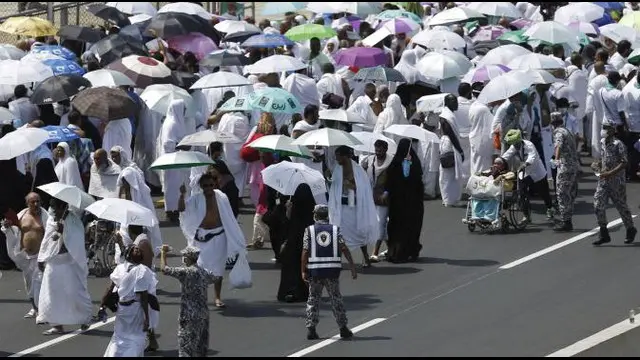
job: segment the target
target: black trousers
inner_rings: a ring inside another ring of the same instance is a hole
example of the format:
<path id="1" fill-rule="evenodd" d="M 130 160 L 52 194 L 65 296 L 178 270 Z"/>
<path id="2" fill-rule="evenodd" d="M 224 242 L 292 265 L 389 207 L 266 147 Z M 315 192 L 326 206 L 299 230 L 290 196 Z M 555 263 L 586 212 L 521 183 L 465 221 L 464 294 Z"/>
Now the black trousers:
<path id="1" fill-rule="evenodd" d="M 522 190 L 524 194 L 529 194 L 531 189 L 533 188 L 543 200 L 547 209 L 552 208 L 553 204 L 552 199 L 550 193 L 549 185 L 546 177 L 541 180 L 535 183 L 530 176 L 526 176 L 521 183 L 525 186 Z M 531 216 L 530 215 L 530 208 L 526 209 L 522 209 L 527 217 Z"/>
<path id="2" fill-rule="evenodd" d="M 627 132 L 625 138 L 624 142 L 627 149 L 628 162 L 627 169 L 627 178 L 633 179 L 637 179 L 638 165 L 640 162 L 640 153 L 635 149 L 634 145 L 640 138 L 640 133 L 636 132 Z"/>

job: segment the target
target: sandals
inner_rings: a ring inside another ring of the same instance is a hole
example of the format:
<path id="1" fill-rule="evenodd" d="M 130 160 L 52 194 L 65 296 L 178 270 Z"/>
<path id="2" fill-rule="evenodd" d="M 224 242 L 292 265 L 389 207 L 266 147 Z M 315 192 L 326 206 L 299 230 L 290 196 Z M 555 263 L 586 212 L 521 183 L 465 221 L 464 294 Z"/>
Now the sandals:
<path id="1" fill-rule="evenodd" d="M 262 249 L 264 245 L 264 241 L 262 240 L 258 240 L 260 241 L 256 241 L 248 245 L 247 244 L 247 248 L 252 249 Z"/>
<path id="2" fill-rule="evenodd" d="M 48 335 L 46 336 L 55 335 L 60 335 L 64 333 L 64 331 L 60 329 L 56 328 L 52 328 L 48 330 L 43 332 L 43 335 Z"/>
<path id="3" fill-rule="evenodd" d="M 215 303 L 215 307 L 221 309 L 222 309 L 226 308 L 226 304 L 220 300 L 216 300 Z"/>

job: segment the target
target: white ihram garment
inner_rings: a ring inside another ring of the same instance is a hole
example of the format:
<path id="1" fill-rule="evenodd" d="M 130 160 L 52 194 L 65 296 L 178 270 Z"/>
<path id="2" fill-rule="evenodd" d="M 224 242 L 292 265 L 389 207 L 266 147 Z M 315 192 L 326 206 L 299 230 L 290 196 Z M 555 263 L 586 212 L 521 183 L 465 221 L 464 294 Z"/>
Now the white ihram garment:
<path id="1" fill-rule="evenodd" d="M 54 242 L 53 237 L 56 233 L 56 223 L 51 215 L 47 222 L 44 237 L 38 257 L 38 262 L 45 262 L 45 268 L 40 292 L 37 322 L 46 322 L 52 325 L 80 325 L 90 323 L 93 305 L 87 287 L 88 270 L 86 253 L 84 243 L 84 228 L 79 215 L 82 211 L 69 207 L 69 213 L 64 221 L 64 231 L 58 240 Z M 59 254 L 63 242 L 67 249 L 67 253 Z"/>
<path id="2" fill-rule="evenodd" d="M 455 148 L 449 136 L 443 135 L 440 140 L 440 147 L 439 145 L 440 154 L 444 154 L 453 150 L 455 160 L 455 164 L 454 168 L 443 169 L 440 164 L 439 175 L 439 183 L 442 201 L 443 205 L 448 206 L 456 205 L 457 202 L 461 199 L 462 191 L 462 181 L 461 183 L 462 175 L 461 166 L 462 160 L 459 153 Z"/>
<path id="3" fill-rule="evenodd" d="M 471 174 L 476 174 L 486 170 L 490 169 L 493 161 L 493 156 L 494 150 L 492 136 L 492 127 L 493 115 L 488 106 L 477 101 L 472 103 L 469 109 L 469 119 L 471 127 L 469 135 L 470 151 L 470 170 Z"/>
<path id="4" fill-rule="evenodd" d="M 103 357 L 143 357 L 146 343 L 146 333 L 144 329 L 145 316 L 140 301 L 140 295 L 135 293 L 147 291 L 150 295 L 155 295 L 157 283 L 156 275 L 150 269 L 143 265 L 133 265 L 129 263 L 124 263 L 117 266 L 112 273 L 110 277 L 112 282 L 117 286 L 113 289 L 118 293 L 120 302 L 126 302 L 136 300 L 131 304 L 126 306 L 122 305 L 118 306 L 113 334 L 105 352 Z M 150 323 L 150 327 L 153 328 L 151 324 L 151 313 L 155 311 L 149 308 Z"/>
<path id="5" fill-rule="evenodd" d="M 64 155 L 59 161 L 55 167 L 55 172 L 58 179 L 61 183 L 71 186 L 75 186 L 84 191 L 84 186 L 81 177 L 78 164 L 75 158 L 71 156 L 69 145 L 65 142 L 59 142 L 58 147 L 64 148 Z"/>
<path id="6" fill-rule="evenodd" d="M 329 191 L 329 198 L 328 205 L 330 222 L 334 225 L 340 227 L 341 233 L 345 240 L 346 244 L 349 248 L 353 248 L 365 246 L 375 243 L 380 237 L 377 211 L 373 199 L 373 194 L 371 184 L 364 169 L 355 162 L 351 160 L 355 183 L 356 183 L 355 206 L 342 205 L 343 189 L 343 167 L 339 165 L 335 166 L 332 173 L 332 182 Z"/>
<path id="7" fill-rule="evenodd" d="M 234 257 L 238 254 L 242 254 L 246 253 L 246 240 L 238 224 L 237 220 L 234 216 L 227 196 L 219 190 L 215 190 L 215 194 L 222 226 L 215 229 L 200 229 L 200 226 L 206 214 L 206 199 L 203 193 L 198 193 L 190 197 L 185 204 L 185 211 L 180 214 L 180 226 L 189 246 L 197 247 L 200 251 L 200 255 L 198 259 L 198 265 L 211 272 L 216 276 L 223 276 L 227 259 Z M 202 242 L 194 240 L 199 229 L 201 237 L 208 233 L 219 233 L 222 229 L 225 232 L 220 235 L 215 237 L 207 242 Z"/>
<path id="8" fill-rule="evenodd" d="M 183 100 L 179 99 L 172 101 L 169 107 L 157 141 L 157 156 L 176 152 L 176 147 L 186 134 L 185 129 L 185 106 Z M 165 207 L 165 212 L 177 211 L 178 207 L 179 193 L 179 189 L 182 184 L 188 185 L 189 170 L 175 169 L 172 170 L 162 170 L 160 176 L 164 195 Z"/>
<path id="9" fill-rule="evenodd" d="M 232 134 L 243 141 L 239 143 L 223 143 L 224 160 L 234 178 L 234 181 L 239 191 L 240 196 L 243 196 L 246 182 L 247 172 L 247 164 L 240 156 L 240 151 L 251 131 L 247 117 L 240 113 L 229 113 L 222 116 L 218 127 L 218 131 Z"/>
<path id="10" fill-rule="evenodd" d="M 104 131 L 102 148 L 108 151 L 116 146 L 120 146 L 125 149 L 131 154 L 132 132 L 131 122 L 127 117 L 122 119 L 108 121 Z"/>

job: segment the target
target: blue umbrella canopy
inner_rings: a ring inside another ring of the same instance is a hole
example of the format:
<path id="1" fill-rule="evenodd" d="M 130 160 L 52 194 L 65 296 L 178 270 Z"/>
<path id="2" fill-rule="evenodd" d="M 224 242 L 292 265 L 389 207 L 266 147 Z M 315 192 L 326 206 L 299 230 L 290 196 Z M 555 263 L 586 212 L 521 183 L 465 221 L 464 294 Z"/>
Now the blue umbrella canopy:
<path id="1" fill-rule="evenodd" d="M 48 143 L 65 142 L 80 138 L 80 136 L 67 127 L 57 126 L 47 126 L 42 128 L 49 133 L 49 139 L 45 142 Z"/>
<path id="2" fill-rule="evenodd" d="M 70 60 L 49 59 L 42 62 L 53 70 L 54 75 L 58 76 L 59 75 L 71 74 L 80 75 L 85 75 L 85 69 L 75 62 Z"/>
<path id="3" fill-rule="evenodd" d="M 56 45 L 37 45 L 29 52 L 39 54 L 37 53 L 51 54 L 62 58 L 66 60 L 70 60 L 72 61 L 76 59 L 76 54 L 72 51 L 62 46 Z"/>
<path id="4" fill-rule="evenodd" d="M 260 34 L 252 36 L 242 43 L 241 47 L 267 48 L 274 48 L 286 46 L 293 46 L 295 43 L 284 36 L 279 34 Z"/>

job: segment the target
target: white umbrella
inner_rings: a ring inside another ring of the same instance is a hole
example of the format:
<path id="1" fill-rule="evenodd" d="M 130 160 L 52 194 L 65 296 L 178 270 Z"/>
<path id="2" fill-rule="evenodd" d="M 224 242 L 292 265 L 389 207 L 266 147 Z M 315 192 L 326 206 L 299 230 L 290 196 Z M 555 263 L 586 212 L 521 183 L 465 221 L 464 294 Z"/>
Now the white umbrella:
<path id="1" fill-rule="evenodd" d="M 440 141 L 436 134 L 416 125 L 398 125 L 396 124 L 391 126 L 384 130 L 385 133 L 396 135 L 407 138 L 415 139 L 422 142 L 428 142 L 439 143 Z"/>
<path id="2" fill-rule="evenodd" d="M 436 94 L 423 96 L 416 101 L 416 111 L 419 112 L 426 113 L 431 112 L 435 112 L 442 109 L 444 105 L 444 100 L 448 93 L 443 93 L 441 94 Z"/>
<path id="3" fill-rule="evenodd" d="M 214 28 L 219 31 L 224 33 L 229 34 L 246 31 L 261 32 L 261 29 L 254 25 L 250 24 L 245 21 L 229 20 L 225 20 L 215 25 Z"/>
<path id="4" fill-rule="evenodd" d="M 44 143 L 49 139 L 49 133 L 43 129 L 35 128 L 20 128 L 7 134 L 0 138 L 0 160 L 8 160 L 30 152 L 34 150 Z"/>
<path id="5" fill-rule="evenodd" d="M 392 19 L 384 20 L 383 19 L 384 23 L 382 27 L 388 29 L 392 34 L 405 33 L 409 33 L 403 28 L 407 25 L 412 35 L 417 31 L 421 29 L 421 25 L 417 23 L 413 20 L 409 18 L 405 17 L 399 17 Z"/>
<path id="6" fill-rule="evenodd" d="M 2 107 L 0 107 L 0 124 L 11 124 L 16 118 L 16 117 L 11 111 L 6 108 Z M 14 94 L 10 95 L 13 96 L 13 95 Z"/>
<path id="7" fill-rule="evenodd" d="M 560 7 L 555 10 L 553 20 L 562 23 L 567 23 L 573 21 L 580 21 L 589 23 L 603 17 L 604 13 L 604 8 L 595 4 L 586 2 L 576 2 Z"/>
<path id="8" fill-rule="evenodd" d="M 609 38 L 617 43 L 623 40 L 628 40 L 633 44 L 639 39 L 638 35 L 638 31 L 631 27 L 614 23 L 600 27 L 600 31 L 601 35 Z"/>
<path id="9" fill-rule="evenodd" d="M 305 133 L 292 142 L 293 145 L 308 146 L 353 146 L 362 145 L 361 142 L 350 134 L 344 131 L 330 128 L 321 128 L 323 129 L 313 130 Z"/>
<path id="10" fill-rule="evenodd" d="M 505 73 L 511 70 L 504 65 L 486 65 L 484 66 L 476 67 L 469 70 L 463 77 L 460 81 L 470 84 L 472 84 L 480 79 L 483 79 L 480 81 L 485 82 Z M 487 80 L 483 74 L 486 74 Z M 478 79 L 476 79 L 476 74 L 477 76 Z"/>
<path id="11" fill-rule="evenodd" d="M 123 13 L 130 15 L 146 14 L 147 15 L 152 16 L 156 15 L 157 11 L 155 7 L 149 2 L 107 2 L 106 5 L 116 8 Z"/>
<path id="12" fill-rule="evenodd" d="M 507 64 L 507 67 L 514 70 L 545 69 L 559 69 L 567 67 L 555 58 L 549 56 L 536 53 L 531 53 L 516 57 Z"/>
<path id="13" fill-rule="evenodd" d="M 341 109 L 330 109 L 326 110 L 321 110 L 319 113 L 319 119 L 328 120 L 351 123 L 367 123 L 367 120 L 358 113 Z"/>
<path id="14" fill-rule="evenodd" d="M 250 81 L 246 78 L 240 75 L 230 72 L 221 71 L 214 73 L 205 75 L 194 83 L 189 89 L 200 89 L 213 88 L 226 87 L 245 86 L 252 85 Z"/>
<path id="15" fill-rule="evenodd" d="M 537 79 L 532 75 L 526 73 L 515 71 L 511 71 L 492 79 L 482 90 L 477 99 L 480 103 L 487 104 L 497 101 L 506 99 L 528 88 L 532 85 L 536 83 Z"/>
<path id="16" fill-rule="evenodd" d="M 382 10 L 378 3 L 368 2 L 310 2 L 307 7 L 308 10 L 315 13 L 325 13 L 329 14 L 342 13 L 350 13 L 358 15 L 365 15 L 377 14 Z"/>
<path id="17" fill-rule="evenodd" d="M 350 132 L 353 136 L 363 143 L 363 145 L 352 146 L 355 151 L 366 153 L 375 153 L 375 149 L 374 145 L 377 140 L 385 141 L 388 145 L 387 154 L 391 156 L 395 154 L 397 149 L 397 145 L 395 141 L 379 133 L 365 132 Z"/>
<path id="18" fill-rule="evenodd" d="M 2 60 L 0 63 L 0 84 L 11 85 L 16 85 L 34 82 L 40 82 L 54 75 L 51 68 L 38 61 L 10 60 Z"/>
<path id="19" fill-rule="evenodd" d="M 101 86 L 108 87 L 131 86 L 135 86 L 135 83 L 128 77 L 122 73 L 118 71 L 107 69 L 99 69 L 87 73 L 82 76 L 90 81 L 93 87 L 97 87 Z"/>
<path id="20" fill-rule="evenodd" d="M 438 13 L 429 20 L 427 24 L 428 26 L 443 25 L 451 24 L 468 20 L 474 18 L 486 18 L 483 14 L 475 10 L 469 8 L 461 7 L 454 7 L 454 8 L 445 10 Z"/>
<path id="21" fill-rule="evenodd" d="M 486 55 L 478 62 L 477 66 L 479 67 L 485 65 L 504 65 L 508 63 L 516 57 L 523 55 L 532 53 L 532 52 L 518 45 L 512 44 L 504 45 L 488 51 Z"/>
<path id="22" fill-rule="evenodd" d="M 449 56 L 435 52 L 431 52 L 426 54 L 417 64 L 416 67 L 423 75 L 435 79 L 440 80 L 463 75 L 468 71 L 468 67 L 459 64 L 457 60 Z"/>
<path id="23" fill-rule="evenodd" d="M 95 202 L 84 209 L 90 213 L 101 219 L 115 222 L 125 226 L 132 225 L 151 227 L 156 225 L 157 221 L 155 213 L 149 209 L 132 201 L 118 198 L 107 198 Z"/>
<path id="24" fill-rule="evenodd" d="M 1 45 L 0 46 L 0 60 L 7 60 L 9 59 L 14 60 L 18 60 L 24 57 L 27 53 L 13 45 L 9 44 L 3 44 Z"/>
<path id="25" fill-rule="evenodd" d="M 411 41 L 412 43 L 422 45 L 428 48 L 439 49 L 459 49 L 463 48 L 467 45 L 465 40 L 460 36 L 452 31 L 444 30 L 424 30 L 412 37 Z"/>
<path id="26" fill-rule="evenodd" d="M 515 19 L 523 17 L 521 13 L 511 2 L 474 2 L 467 5 L 466 4 L 466 8 L 474 10 L 485 15 L 510 18 Z"/>
<path id="27" fill-rule="evenodd" d="M 185 109 L 189 110 L 192 106 L 192 97 L 187 91 L 172 84 L 154 84 L 149 86 L 140 94 L 140 98 L 145 102 L 148 108 L 163 115 L 167 113 L 169 107 L 171 102 L 176 99 L 182 99 L 185 103 Z"/>
<path id="28" fill-rule="evenodd" d="M 557 78 L 553 75 L 547 71 L 543 70 L 535 69 L 529 70 L 514 70 L 513 72 L 522 74 L 523 75 L 532 76 L 535 80 L 534 84 L 544 84 L 563 83 L 567 82 L 563 79 Z"/>
<path id="29" fill-rule="evenodd" d="M 432 52 L 447 56 L 453 59 L 464 69 L 465 69 L 465 73 L 473 67 L 473 64 L 467 56 L 460 52 L 451 50 L 443 49 L 436 49 Z"/>
<path id="30" fill-rule="evenodd" d="M 594 24 L 589 22 L 575 21 L 565 22 L 564 24 L 573 29 L 585 34 L 586 35 L 594 37 L 598 36 L 600 33 L 599 27 Z"/>
<path id="31" fill-rule="evenodd" d="M 130 23 L 133 24 L 144 22 L 148 20 L 153 18 L 154 17 L 147 14 L 139 14 L 131 16 L 128 18 Z"/>
<path id="32" fill-rule="evenodd" d="M 293 139 L 287 136 L 281 135 L 265 135 L 253 141 L 249 144 L 247 146 L 263 151 L 276 152 L 289 156 L 312 158 L 313 156 L 309 150 L 306 147 L 292 144 Z"/>
<path id="33" fill-rule="evenodd" d="M 523 35 L 529 37 L 530 40 L 539 40 L 554 44 L 568 43 L 571 44 L 577 43 L 579 34 L 578 32 L 556 21 L 546 21 L 534 24 L 523 33 Z"/>
<path id="34" fill-rule="evenodd" d="M 65 184 L 58 182 L 55 182 L 38 186 L 39 189 L 52 196 L 74 207 L 82 210 L 95 202 L 93 197 L 75 186 Z"/>
<path id="35" fill-rule="evenodd" d="M 291 56 L 283 55 L 272 55 L 272 56 L 262 59 L 251 65 L 245 66 L 245 70 L 249 73 L 256 74 L 260 74 L 277 73 L 301 70 L 307 68 L 307 65 L 301 61 Z M 228 20 L 223 22 L 227 22 Z"/>
<path id="36" fill-rule="evenodd" d="M 23 56 L 20 60 L 24 62 L 29 61 L 41 62 L 45 60 L 65 60 L 65 59 L 52 53 L 45 52 L 35 53 L 30 52 Z"/>
<path id="37" fill-rule="evenodd" d="M 244 142 L 234 135 L 229 133 L 217 131 L 209 130 L 204 130 L 186 136 L 179 142 L 178 146 L 209 146 L 212 142 L 229 143 L 239 143 Z"/>
<path id="38" fill-rule="evenodd" d="M 200 5 L 188 2 L 175 2 L 162 6 L 158 11 L 158 13 L 162 13 L 173 12 L 183 13 L 191 15 L 196 15 L 206 20 L 211 20 L 213 17 L 213 15 Z"/>
<path id="39" fill-rule="evenodd" d="M 310 186 L 313 195 L 321 195 L 327 192 L 325 179 L 322 173 L 301 163 L 283 162 L 267 167 L 261 171 L 263 183 L 268 186 L 274 189 L 285 196 L 292 196 L 295 192 L 298 186 L 304 183 Z"/>
<path id="40" fill-rule="evenodd" d="M 151 164 L 150 169 L 155 170 L 160 170 L 181 169 L 211 165 L 215 163 L 209 156 L 200 152 L 190 151 L 175 151 L 177 152 L 165 154 L 159 157 Z"/>

